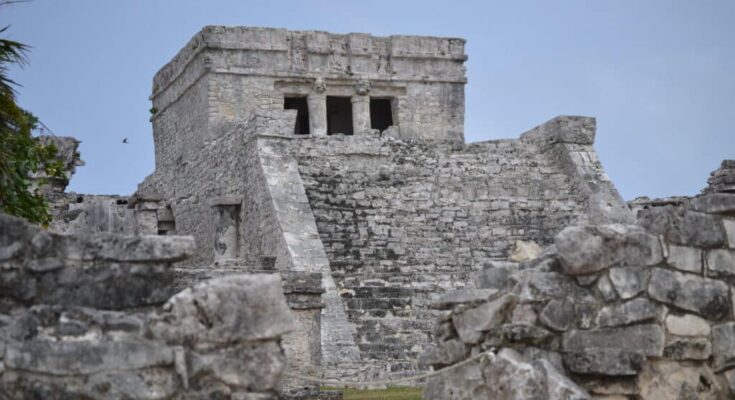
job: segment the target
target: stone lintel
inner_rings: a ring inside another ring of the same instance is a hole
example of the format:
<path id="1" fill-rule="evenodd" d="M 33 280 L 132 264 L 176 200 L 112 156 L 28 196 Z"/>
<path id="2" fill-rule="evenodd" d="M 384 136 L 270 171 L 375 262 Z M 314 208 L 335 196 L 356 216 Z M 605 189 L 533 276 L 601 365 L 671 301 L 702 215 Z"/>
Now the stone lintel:
<path id="1" fill-rule="evenodd" d="M 210 200 L 210 207 L 229 206 L 237 206 L 241 205 L 243 200 L 242 196 L 223 196 L 221 197 L 217 197 Z"/>

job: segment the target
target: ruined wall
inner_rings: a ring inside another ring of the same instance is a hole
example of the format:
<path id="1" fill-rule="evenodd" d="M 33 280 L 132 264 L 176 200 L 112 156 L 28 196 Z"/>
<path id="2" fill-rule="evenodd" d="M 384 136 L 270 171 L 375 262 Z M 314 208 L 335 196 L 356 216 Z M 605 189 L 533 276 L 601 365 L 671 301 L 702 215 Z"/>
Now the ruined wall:
<path id="1" fill-rule="evenodd" d="M 172 264 L 194 253 L 193 240 L 189 237 L 126 236 L 108 234 L 86 235 L 65 235 L 47 232 L 20 219 L 0 214 L 0 367 L 0 397 L 18 399 L 76 398 L 103 399 L 242 398 L 277 399 L 281 374 L 287 363 L 279 339 L 294 327 L 294 323 L 283 294 L 279 278 L 274 275 L 236 275 L 199 284 L 176 294 L 176 280 Z"/>
<path id="2" fill-rule="evenodd" d="M 431 329 L 434 314 L 428 307 L 432 294 L 471 285 L 471 273 L 508 256 L 511 245 L 517 240 L 531 241 L 547 246 L 561 227 L 571 224 L 633 219 L 612 185 L 596 172 L 601 170 L 590 141 L 594 134 L 594 119 L 560 117 L 543 125 L 548 133 L 536 137 L 529 135 L 520 140 L 503 140 L 461 145 L 408 142 L 376 137 L 339 137 L 292 141 L 299 168 L 336 283 L 355 329 L 363 361 L 373 374 L 405 374 L 414 371 L 416 355 L 432 340 Z M 568 137 L 576 134 L 585 137 L 573 144 L 548 140 L 563 133 Z M 578 162 L 572 160 L 581 153 L 587 156 Z M 597 205 L 603 197 L 606 208 Z M 577 147 L 557 149 L 556 145 Z M 594 182 L 596 191 L 588 189 Z"/>
<path id="3" fill-rule="evenodd" d="M 735 270 L 735 195 L 713 189 L 683 206 L 665 205 L 639 210 L 637 225 L 589 225 L 564 228 L 555 238 L 555 246 L 538 258 L 518 264 L 491 267 L 478 274 L 479 290 L 449 293 L 433 304 L 442 311 L 435 328 L 437 346 L 422 355 L 422 362 L 440 369 L 486 351 L 495 353 L 431 379 L 424 393 L 424 399 L 525 398 L 564 399 L 607 398 L 634 399 L 723 399 L 735 396 L 735 299 L 733 295 Z M 735 177 L 734 172 L 718 171 Z"/>

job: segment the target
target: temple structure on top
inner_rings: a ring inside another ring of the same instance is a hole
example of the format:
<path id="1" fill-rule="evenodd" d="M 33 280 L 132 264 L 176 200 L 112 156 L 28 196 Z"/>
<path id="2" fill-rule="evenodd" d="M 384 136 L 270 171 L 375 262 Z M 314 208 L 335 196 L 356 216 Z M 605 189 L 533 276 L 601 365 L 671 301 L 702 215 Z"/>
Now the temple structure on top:
<path id="1" fill-rule="evenodd" d="M 243 118 L 254 112 L 282 109 L 295 109 L 298 113 L 294 134 L 320 136 L 336 134 L 359 135 L 375 130 L 388 131 L 397 138 L 463 141 L 465 66 L 464 39 L 404 36 L 377 37 L 362 33 L 338 34 L 316 31 L 289 31 L 282 29 L 238 27 L 205 27 L 165 66 L 156 74 L 151 98 L 155 112 L 152 118 L 156 148 L 157 165 L 173 161 L 212 137 L 213 127 L 221 123 Z"/>

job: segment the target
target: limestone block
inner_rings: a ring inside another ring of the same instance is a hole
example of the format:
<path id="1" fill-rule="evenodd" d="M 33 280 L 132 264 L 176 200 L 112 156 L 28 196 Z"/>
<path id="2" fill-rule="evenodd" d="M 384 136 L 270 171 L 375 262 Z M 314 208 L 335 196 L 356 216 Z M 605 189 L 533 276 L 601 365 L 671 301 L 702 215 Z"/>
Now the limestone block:
<path id="1" fill-rule="evenodd" d="M 735 250 L 735 219 L 726 219 L 722 221 L 726 232 L 728 247 Z"/>
<path id="2" fill-rule="evenodd" d="M 89 375 L 107 371 L 140 369 L 150 367 L 165 365 L 173 365 L 174 359 L 173 350 L 169 347 L 150 342 L 138 341 L 121 341 L 105 342 L 83 341 L 64 341 L 56 342 L 40 340 L 21 342 L 9 342 L 6 349 L 5 362 L 7 368 L 60 376 L 71 375 Z"/>
<path id="3" fill-rule="evenodd" d="M 38 286 L 37 281 L 34 276 L 27 272 L 15 270 L 11 270 L 7 271 L 0 271 L 0 293 L 3 297 L 7 297 L 21 301 L 29 301 L 35 298 L 38 293 Z"/>
<path id="4" fill-rule="evenodd" d="M 282 290 L 279 277 L 275 275 L 236 275 L 211 280 L 180 292 L 165 304 L 162 311 L 151 317 L 148 327 L 154 337 L 173 343 L 191 342 L 212 343 L 228 343 L 276 338 L 290 331 L 295 325 Z"/>
<path id="5" fill-rule="evenodd" d="M 523 305 L 518 305 L 514 308 L 510 318 L 511 323 L 518 324 L 534 325 L 537 321 L 538 317 L 533 307 L 529 304 L 521 304 Z"/>
<path id="6" fill-rule="evenodd" d="M 713 372 L 706 366 L 686 366 L 679 363 L 667 361 L 655 361 L 646 364 L 637 379 L 641 398 L 646 399 L 691 399 L 714 400 L 719 398 L 720 389 Z"/>
<path id="7" fill-rule="evenodd" d="M 555 300 L 550 301 L 543 310 L 539 316 L 539 320 L 546 326 L 556 331 L 566 331 L 571 327 L 575 319 L 574 308 L 573 304 L 571 302 L 564 300 Z"/>
<path id="8" fill-rule="evenodd" d="M 487 359 L 458 368 L 432 378 L 428 381 L 423 395 L 425 400 L 430 400 L 519 399 L 578 400 L 589 399 L 589 395 L 555 368 L 551 363 L 542 360 L 531 363 L 527 362 L 520 354 L 513 350 L 504 348 L 495 355 L 488 354 Z"/>
<path id="9" fill-rule="evenodd" d="M 630 301 L 620 304 L 606 306 L 602 308 L 597 316 L 597 326 L 602 327 L 613 327 L 635 323 L 654 319 L 658 314 L 658 310 L 654 303 L 645 298 L 637 298 Z"/>
<path id="10" fill-rule="evenodd" d="M 668 337 L 664 349 L 664 357 L 671 360 L 707 360 L 711 356 L 712 350 L 711 343 L 708 338 L 699 337 L 695 338 L 686 338 Z"/>
<path id="11" fill-rule="evenodd" d="M 601 295 L 603 299 L 608 302 L 614 301 L 618 297 L 614 289 L 611 281 L 607 274 L 603 274 L 597 281 L 597 288 Z"/>
<path id="12" fill-rule="evenodd" d="M 516 282 L 515 290 L 519 293 L 519 297 L 524 300 L 533 301 L 541 301 L 555 299 L 570 298 L 582 303 L 591 303 L 595 302 L 595 298 L 587 288 L 580 287 L 572 277 L 560 273 L 552 272 L 539 272 L 532 270 L 524 270 L 515 273 L 511 276 L 511 280 Z"/>
<path id="13" fill-rule="evenodd" d="M 728 285 L 720 281 L 704 278 L 700 276 L 671 271 L 654 267 L 647 290 L 652 299 L 689 311 L 694 312 L 708 319 L 718 320 L 730 315 L 731 310 Z"/>
<path id="14" fill-rule="evenodd" d="M 71 266 L 55 271 L 46 273 L 39 277 L 37 285 L 38 289 L 37 302 L 47 304 L 63 304 L 67 306 L 77 306 L 92 307 L 109 310 L 118 310 L 127 308 L 163 304 L 176 290 L 173 285 L 173 275 L 167 272 L 167 267 L 149 263 L 114 263 L 112 264 L 99 264 L 83 268 Z"/>
<path id="15" fill-rule="evenodd" d="M 706 256 L 707 258 L 707 271 L 709 276 L 724 276 L 726 277 L 735 276 L 735 250 L 721 249 L 715 249 L 707 252 Z"/>
<path id="16" fill-rule="evenodd" d="M 431 307 L 435 309 L 442 310 L 450 309 L 457 305 L 462 304 L 475 305 L 488 300 L 499 293 L 499 291 L 495 289 L 477 289 L 473 290 L 457 290 L 451 291 L 438 295 L 432 300 Z"/>
<path id="17" fill-rule="evenodd" d="M 551 332 L 541 327 L 534 325 L 510 323 L 500 326 L 500 335 L 506 342 L 521 343 L 528 345 L 542 345 L 547 343 L 554 336 Z"/>
<path id="18" fill-rule="evenodd" d="M 654 234 L 663 236 L 667 242 L 678 245 L 706 248 L 721 247 L 725 242 L 726 238 L 720 219 L 716 216 L 669 205 L 660 207 L 653 207 L 641 210 L 638 215 L 638 224 L 650 232 Z"/>
<path id="19" fill-rule="evenodd" d="M 712 327 L 712 339 L 713 367 L 716 372 L 735 366 L 735 322 L 724 323 L 726 324 L 717 325 Z"/>
<path id="20" fill-rule="evenodd" d="M 493 263 L 492 265 L 474 274 L 474 278 L 473 280 L 478 288 L 487 288 L 500 289 L 504 288 L 509 281 L 510 275 L 518 269 L 518 265 L 514 263 Z"/>
<path id="21" fill-rule="evenodd" d="M 638 227 L 630 225 L 603 225 L 597 226 L 567 227 L 556 236 L 555 243 L 563 271 L 571 275 L 581 275 L 593 273 L 614 266 L 643 266 L 654 265 L 662 261 L 663 257 L 661 246 L 657 238 Z"/>
<path id="22" fill-rule="evenodd" d="M 417 361 L 419 365 L 430 366 L 441 366 L 450 365 L 461 361 L 467 357 L 467 349 L 464 343 L 457 339 L 453 339 L 446 341 L 440 342 L 438 346 L 432 347 L 421 353 Z"/>
<path id="23" fill-rule="evenodd" d="M 100 234 L 89 236 L 85 246 L 84 259 L 89 260 L 96 259 L 108 261 L 127 262 L 139 262 L 164 261 L 173 262 L 182 260 L 191 256 L 195 248 L 194 238 L 190 236 L 123 236 L 111 234 Z"/>
<path id="24" fill-rule="evenodd" d="M 549 143 L 561 143 L 584 144 L 590 145 L 594 143 L 596 127 L 596 122 L 595 118 L 576 116 L 558 116 L 546 122 L 521 135 L 521 138 L 527 140 L 537 140 Z"/>
<path id="25" fill-rule="evenodd" d="M 668 247 L 669 253 L 667 259 L 667 263 L 674 268 L 687 272 L 701 273 L 702 269 L 702 251 L 696 248 L 682 246 L 670 245 Z"/>
<path id="26" fill-rule="evenodd" d="M 189 379 L 194 387 L 206 387 L 215 385 L 220 382 L 225 383 L 228 387 L 246 389 L 254 392 L 273 390 L 278 387 L 282 372 L 286 366 L 286 358 L 279 344 L 275 340 L 263 343 L 257 342 L 230 346 L 210 352 L 194 352 L 189 355 L 190 364 Z"/>
<path id="27" fill-rule="evenodd" d="M 735 193 L 709 193 L 711 194 L 702 195 L 697 197 L 692 200 L 691 205 L 692 209 L 702 212 L 714 214 L 730 214 L 735 213 Z"/>
<path id="28" fill-rule="evenodd" d="M 496 299 L 478 306 L 453 315 L 452 320 L 457 333 L 464 343 L 476 343 L 482 337 L 483 333 L 502 324 L 507 318 L 516 302 L 516 296 L 506 294 Z"/>
<path id="29" fill-rule="evenodd" d="M 541 247 L 537 244 L 533 242 L 527 241 L 518 240 L 514 242 L 509 259 L 513 262 L 519 262 L 531 260 L 537 257 L 542 251 Z"/>
<path id="30" fill-rule="evenodd" d="M 613 328 L 606 328 L 593 331 L 573 330 L 564 333 L 562 343 L 562 347 L 565 352 L 577 352 L 588 351 L 588 349 L 606 349 L 623 351 L 624 350 L 633 353 L 641 354 L 645 356 L 661 356 L 663 351 L 664 339 L 664 331 L 660 326 L 652 324 Z"/>
<path id="31" fill-rule="evenodd" d="M 563 354 L 564 363 L 570 371 L 583 374 L 592 374 L 610 376 L 634 376 L 641 369 L 646 359 L 645 355 L 620 349 L 592 348 L 588 348 Z"/>
<path id="32" fill-rule="evenodd" d="M 665 325 L 668 332 L 673 335 L 682 336 L 709 336 L 711 331 L 709 323 L 705 320 L 695 315 L 689 314 L 684 314 L 680 315 L 674 314 L 668 314 L 665 320 Z"/>
<path id="33" fill-rule="evenodd" d="M 609 270 L 609 278 L 619 296 L 623 299 L 629 299 L 636 296 L 645 289 L 645 273 L 642 267 L 614 267 Z"/>

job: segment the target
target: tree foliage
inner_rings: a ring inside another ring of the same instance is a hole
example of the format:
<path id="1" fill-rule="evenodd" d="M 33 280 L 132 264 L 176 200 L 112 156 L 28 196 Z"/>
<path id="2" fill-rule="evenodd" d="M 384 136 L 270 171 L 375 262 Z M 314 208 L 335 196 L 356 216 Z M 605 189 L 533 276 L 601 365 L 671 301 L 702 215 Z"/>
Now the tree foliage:
<path id="1" fill-rule="evenodd" d="M 56 158 L 56 148 L 52 145 L 43 145 L 32 134 L 39 122 L 34 115 L 18 106 L 16 99 L 15 82 L 8 77 L 9 67 L 13 65 L 25 66 L 28 61 L 27 57 L 28 47 L 21 43 L 0 37 L 0 211 L 28 219 L 30 221 L 47 225 L 51 219 L 46 199 L 32 183 L 31 176 L 41 173 L 51 177 L 64 177 L 60 162 Z M 4 34 L 8 27 L 0 29 L 0 34 Z"/>

